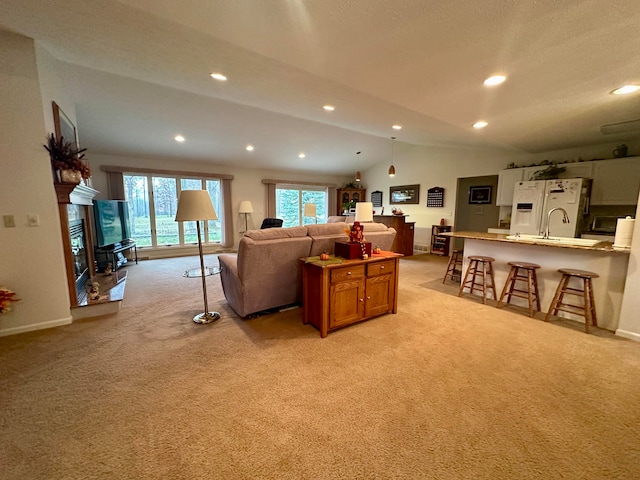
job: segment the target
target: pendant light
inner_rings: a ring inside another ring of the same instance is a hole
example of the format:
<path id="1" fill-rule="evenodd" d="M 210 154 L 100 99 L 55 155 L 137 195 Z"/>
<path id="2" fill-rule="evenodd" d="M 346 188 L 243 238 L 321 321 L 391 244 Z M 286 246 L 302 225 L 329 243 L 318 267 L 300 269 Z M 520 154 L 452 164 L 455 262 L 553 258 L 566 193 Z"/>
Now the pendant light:
<path id="1" fill-rule="evenodd" d="M 355 180 L 356 182 L 360 182 L 361 180 L 361 172 L 358 170 L 357 169 L 355 176 Z M 359 156 L 361 152 L 357 152 L 357 168 L 359 168 Z"/>
<path id="2" fill-rule="evenodd" d="M 392 160 L 391 165 L 389 168 L 388 173 L 389 177 L 394 177 L 395 175 L 395 168 L 393 164 L 394 158 L 394 149 L 393 147 L 394 141 L 396 137 L 391 137 L 391 154 Z"/>

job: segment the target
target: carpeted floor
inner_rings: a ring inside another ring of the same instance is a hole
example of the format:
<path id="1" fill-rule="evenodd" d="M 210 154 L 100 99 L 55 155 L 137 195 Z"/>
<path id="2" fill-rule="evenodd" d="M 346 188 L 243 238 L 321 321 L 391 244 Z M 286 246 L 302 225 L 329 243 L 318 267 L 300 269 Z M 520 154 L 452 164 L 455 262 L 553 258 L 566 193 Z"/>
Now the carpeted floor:
<path id="1" fill-rule="evenodd" d="M 0 476 L 3 480 L 58 479 L 640 479 L 640 345 L 603 331 L 587 336 L 579 325 L 530 319 L 514 306 L 499 310 L 470 297 L 456 298 L 456 286 L 441 284 L 446 259 L 428 255 L 401 259 L 399 311 L 330 334 L 323 340 L 312 326 L 301 325 L 301 308 L 242 321 L 225 303 L 218 276 L 207 277 L 210 309 L 222 312 L 222 320 L 212 325 L 195 325 L 190 319 L 202 309 L 201 279 L 182 278 L 182 271 L 198 265 L 197 257 L 144 261 L 128 267 L 127 294 L 120 313 L 54 329 L 0 338 Z M 212 255 L 206 265 L 216 265 Z"/>

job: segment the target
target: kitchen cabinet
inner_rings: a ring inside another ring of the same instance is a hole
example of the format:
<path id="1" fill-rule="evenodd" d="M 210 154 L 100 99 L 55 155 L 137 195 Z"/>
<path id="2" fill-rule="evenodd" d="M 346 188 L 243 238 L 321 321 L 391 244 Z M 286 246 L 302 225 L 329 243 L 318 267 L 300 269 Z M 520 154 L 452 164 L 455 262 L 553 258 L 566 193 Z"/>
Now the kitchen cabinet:
<path id="1" fill-rule="evenodd" d="M 576 162 L 572 163 L 568 163 L 559 165 L 567 170 L 562 173 L 558 175 L 558 178 L 592 178 L 593 174 L 593 167 L 595 162 Z"/>
<path id="2" fill-rule="evenodd" d="M 399 265 L 399 260 L 402 255 L 391 252 L 383 252 L 364 259 L 346 260 L 341 263 L 332 263 L 320 261 L 305 262 L 303 268 L 303 324 L 313 324 L 320 332 L 321 337 L 326 337 L 329 332 L 386 313 L 397 313 L 397 296 Z"/>
<path id="3" fill-rule="evenodd" d="M 591 205 L 636 205 L 638 201 L 638 197 L 640 189 L 640 157 L 637 156 L 593 162 L 593 180 L 591 198 Z"/>
<path id="4" fill-rule="evenodd" d="M 336 207 L 337 211 L 336 215 L 342 215 L 344 211 L 344 204 L 348 203 L 352 201 L 356 202 L 361 202 L 366 201 L 366 189 L 348 188 L 343 189 L 337 189 L 337 205 Z"/>
<path id="5" fill-rule="evenodd" d="M 515 183 L 523 180 L 524 170 L 523 168 L 515 168 L 511 169 L 500 170 L 499 174 L 496 199 L 496 206 L 511 206 L 513 201 L 514 189 Z"/>

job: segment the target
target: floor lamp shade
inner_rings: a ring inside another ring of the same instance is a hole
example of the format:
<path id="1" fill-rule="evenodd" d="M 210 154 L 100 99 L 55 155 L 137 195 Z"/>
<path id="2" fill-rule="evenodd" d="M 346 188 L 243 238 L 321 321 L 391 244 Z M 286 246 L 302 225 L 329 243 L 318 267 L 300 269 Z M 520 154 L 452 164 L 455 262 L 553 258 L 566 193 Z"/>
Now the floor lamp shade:
<path id="1" fill-rule="evenodd" d="M 239 213 L 245 213 L 245 214 L 254 212 L 252 205 L 250 201 L 241 201 L 239 208 Z"/>
<path id="2" fill-rule="evenodd" d="M 311 217 L 316 217 L 317 213 L 316 206 L 316 204 L 312 203 L 306 203 L 304 206 L 304 216 Z"/>
<path id="3" fill-rule="evenodd" d="M 356 204 L 355 221 L 362 222 L 373 222 L 373 202 L 358 202 Z"/>
<path id="4" fill-rule="evenodd" d="M 194 322 L 200 324 L 207 324 L 219 319 L 222 316 L 217 312 L 209 312 L 206 287 L 205 270 L 202 246 L 200 221 L 217 220 L 218 217 L 212 204 L 208 191 L 204 190 L 184 190 L 180 194 L 175 220 L 180 222 L 187 221 L 195 221 L 197 228 L 198 247 L 200 262 L 202 283 L 204 302 L 204 312 L 193 317 Z"/>
<path id="5" fill-rule="evenodd" d="M 180 193 L 175 221 L 217 220 L 218 217 L 212 204 L 208 191 L 204 190 L 185 190 Z"/>

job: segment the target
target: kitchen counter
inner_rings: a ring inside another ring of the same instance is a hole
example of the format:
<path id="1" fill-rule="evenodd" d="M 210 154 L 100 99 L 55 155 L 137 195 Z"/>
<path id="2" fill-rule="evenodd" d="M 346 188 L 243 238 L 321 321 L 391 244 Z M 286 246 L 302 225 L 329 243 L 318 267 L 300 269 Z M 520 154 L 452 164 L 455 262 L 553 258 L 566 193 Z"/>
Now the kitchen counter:
<path id="1" fill-rule="evenodd" d="M 541 302 L 541 308 L 544 313 L 548 310 L 561 276 L 557 270 L 561 268 L 576 268 L 595 272 L 599 274 L 599 278 L 594 279 L 593 284 L 598 326 L 614 332 L 618 326 L 628 267 L 630 249 L 614 248 L 610 242 L 598 242 L 594 246 L 536 243 L 532 241 L 507 239 L 507 235 L 481 232 L 461 231 L 441 234 L 465 239 L 463 269 L 466 273 L 469 255 L 485 255 L 495 258 L 494 269 L 497 292 L 499 296 L 508 275 L 510 261 L 522 261 L 535 262 L 541 266 L 537 273 Z M 560 312 L 561 316 L 577 321 L 584 322 L 584 318 L 564 312 Z M 526 300 L 514 296 L 512 303 L 526 308 Z"/>
<path id="2" fill-rule="evenodd" d="M 532 241 L 525 239 L 516 240 L 507 238 L 508 235 L 503 234 L 467 231 L 460 231 L 456 232 L 449 232 L 443 233 L 440 235 L 469 239 L 513 243 L 517 244 L 556 248 L 586 250 L 611 253 L 625 254 L 629 255 L 630 249 L 619 247 L 614 247 L 612 242 L 605 241 L 599 242 L 592 246 L 582 245 L 575 245 L 555 243 L 544 243 Z"/>

